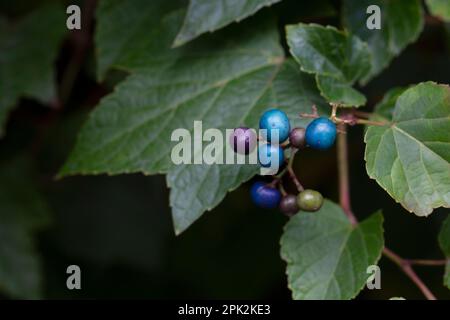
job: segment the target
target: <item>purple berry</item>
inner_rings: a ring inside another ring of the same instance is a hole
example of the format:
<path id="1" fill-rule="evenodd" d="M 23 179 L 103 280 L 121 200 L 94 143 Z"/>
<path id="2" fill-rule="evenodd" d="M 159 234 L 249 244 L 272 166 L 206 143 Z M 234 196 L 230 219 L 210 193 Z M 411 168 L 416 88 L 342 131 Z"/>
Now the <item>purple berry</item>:
<path id="1" fill-rule="evenodd" d="M 296 128 L 292 129 L 289 135 L 289 141 L 292 146 L 296 148 L 303 148 L 306 146 L 305 133 L 305 128 L 297 127 L 299 128 Z"/>
<path id="2" fill-rule="evenodd" d="M 251 153 L 255 149 L 257 142 L 257 137 L 255 131 L 246 127 L 239 127 L 234 130 L 230 137 L 230 144 L 234 151 L 237 153 L 244 155 Z"/>
<path id="3" fill-rule="evenodd" d="M 295 195 L 289 194 L 282 198 L 279 206 L 280 210 L 287 216 L 291 216 L 299 211 L 299 208 L 297 202 L 297 198 Z"/>

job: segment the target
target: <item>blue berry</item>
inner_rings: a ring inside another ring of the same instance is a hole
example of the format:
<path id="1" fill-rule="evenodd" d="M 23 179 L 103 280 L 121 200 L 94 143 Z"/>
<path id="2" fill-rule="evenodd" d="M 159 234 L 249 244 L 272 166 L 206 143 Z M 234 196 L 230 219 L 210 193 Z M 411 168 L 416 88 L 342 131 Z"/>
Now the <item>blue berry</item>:
<path id="1" fill-rule="evenodd" d="M 258 160 L 262 167 L 279 167 L 283 164 L 284 160 L 284 152 L 280 145 L 273 145 L 269 143 L 264 143 L 259 145 L 258 150 Z M 276 162 L 278 159 L 278 165 L 276 166 L 275 160 Z"/>
<path id="2" fill-rule="evenodd" d="M 307 145 L 315 149 L 319 149 L 321 150 L 330 148 L 334 144 L 336 137 L 337 132 L 335 124 L 329 119 L 324 117 L 321 117 L 314 120 L 307 126 L 305 136 Z"/>
<path id="3" fill-rule="evenodd" d="M 274 130 L 278 130 L 278 137 L 279 141 L 273 141 L 280 143 L 284 142 L 288 138 L 290 130 L 290 125 L 289 120 L 286 114 L 282 111 L 278 109 L 270 109 L 263 114 L 260 119 L 259 126 L 260 129 L 267 129 L 267 141 L 270 142 L 275 138 Z"/>
<path id="4" fill-rule="evenodd" d="M 235 129 L 230 137 L 230 144 L 235 152 L 241 154 L 248 154 L 253 151 L 257 143 L 257 139 L 256 132 L 246 127 L 240 127 Z"/>
<path id="5" fill-rule="evenodd" d="M 258 181 L 253 184 L 250 191 L 253 202 L 258 206 L 262 208 L 275 208 L 279 205 L 281 198 L 281 194 L 279 190 L 268 185 L 264 182 Z"/>

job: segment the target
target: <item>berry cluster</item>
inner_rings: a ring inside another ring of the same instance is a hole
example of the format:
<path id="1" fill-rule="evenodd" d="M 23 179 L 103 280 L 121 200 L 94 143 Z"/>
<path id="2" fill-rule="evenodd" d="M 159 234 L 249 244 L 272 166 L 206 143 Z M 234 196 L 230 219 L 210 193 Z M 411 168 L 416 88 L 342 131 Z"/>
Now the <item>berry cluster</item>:
<path id="1" fill-rule="evenodd" d="M 265 129 L 267 133 L 264 143 L 258 144 L 258 160 L 261 166 L 266 167 L 271 166 L 271 159 L 276 155 L 279 164 L 279 168 L 284 167 L 279 174 L 275 175 L 272 182 L 268 183 L 260 181 L 255 182 L 251 188 L 251 198 L 256 205 L 263 208 L 274 208 L 279 207 L 284 214 L 291 216 L 300 210 L 307 211 L 316 211 L 320 209 L 323 203 L 323 196 L 317 191 L 303 188 L 292 169 L 293 158 L 297 151 L 306 147 L 310 147 L 314 149 L 323 150 L 330 148 L 335 142 L 337 131 L 335 123 L 327 117 L 316 117 L 306 128 L 298 127 L 292 129 L 287 115 L 279 109 L 270 109 L 261 116 L 259 124 L 259 129 Z M 241 127 L 234 130 L 230 142 L 236 153 L 247 154 L 254 150 L 258 138 L 250 128 Z M 281 178 L 287 173 L 298 188 L 298 195 L 290 194 L 286 192 L 281 183 Z M 284 151 L 287 147 L 292 149 L 290 159 L 285 160 Z"/>

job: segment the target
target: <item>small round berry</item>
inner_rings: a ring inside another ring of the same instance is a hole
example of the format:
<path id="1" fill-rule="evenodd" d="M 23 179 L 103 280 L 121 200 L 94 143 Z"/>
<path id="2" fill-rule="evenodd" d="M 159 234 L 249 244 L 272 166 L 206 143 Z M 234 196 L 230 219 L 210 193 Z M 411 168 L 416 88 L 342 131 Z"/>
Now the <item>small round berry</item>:
<path id="1" fill-rule="evenodd" d="M 290 130 L 290 125 L 289 120 L 286 114 L 282 111 L 278 109 L 270 109 L 261 116 L 259 124 L 259 128 L 267 130 L 267 138 L 266 136 L 268 142 L 276 142 L 281 144 L 283 142 L 288 138 Z M 276 137 L 275 132 L 278 131 L 278 141 L 275 141 Z"/>
<path id="2" fill-rule="evenodd" d="M 275 208 L 279 205 L 281 198 L 281 194 L 279 190 L 270 186 L 268 186 L 266 182 L 256 181 L 252 186 L 250 191 L 253 202 L 258 206 L 262 208 L 268 208 L 266 209 Z"/>
<path id="3" fill-rule="evenodd" d="M 280 145 L 273 145 L 269 143 L 261 143 L 258 148 L 258 160 L 262 167 L 279 167 L 283 164 L 284 160 L 284 152 Z"/>
<path id="4" fill-rule="evenodd" d="M 305 128 L 297 127 L 299 128 L 296 128 L 292 129 L 289 135 L 289 141 L 292 146 L 296 148 L 303 148 L 306 146 L 305 133 Z"/>
<path id="5" fill-rule="evenodd" d="M 305 136 L 307 145 L 315 149 L 321 149 L 321 150 L 330 148 L 334 144 L 336 137 L 337 132 L 335 124 L 329 119 L 324 117 L 321 117 L 314 120 L 307 126 Z"/>
<path id="6" fill-rule="evenodd" d="M 297 197 L 297 203 L 300 209 L 306 211 L 316 211 L 320 209 L 323 203 L 323 197 L 320 192 L 313 190 L 307 189 L 301 192 L 300 192 L 298 196 Z"/>
<path id="7" fill-rule="evenodd" d="M 244 155 L 251 153 L 255 148 L 257 143 L 257 139 L 256 132 L 250 128 L 244 127 L 240 127 L 235 129 L 230 136 L 230 144 L 234 151 L 237 153 Z"/>
<path id="8" fill-rule="evenodd" d="M 281 199 L 280 205 L 279 207 L 282 212 L 287 215 L 290 216 L 298 212 L 299 208 L 297 202 L 296 196 L 291 194 L 288 194 Z"/>

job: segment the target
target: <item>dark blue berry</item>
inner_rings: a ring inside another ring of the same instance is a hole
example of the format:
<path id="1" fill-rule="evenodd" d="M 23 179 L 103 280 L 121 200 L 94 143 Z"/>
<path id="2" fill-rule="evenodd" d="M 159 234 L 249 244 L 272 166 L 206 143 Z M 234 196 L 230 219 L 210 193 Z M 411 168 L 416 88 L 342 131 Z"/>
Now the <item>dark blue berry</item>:
<path id="1" fill-rule="evenodd" d="M 263 143 L 259 145 L 258 150 L 258 160 L 262 167 L 274 167 L 278 168 L 283 164 L 284 160 L 284 152 L 280 145 L 273 145 L 269 143 Z M 279 161 L 276 164 L 275 161 Z"/>
<path id="2" fill-rule="evenodd" d="M 239 127 L 234 130 L 230 137 L 230 144 L 235 152 L 241 154 L 248 154 L 253 151 L 257 143 L 257 139 L 256 132 L 246 127 Z"/>
<path id="3" fill-rule="evenodd" d="M 259 124 L 259 128 L 267 130 L 267 138 L 266 138 L 268 142 L 275 142 L 280 143 L 284 142 L 288 138 L 290 130 L 290 125 L 289 120 L 286 114 L 282 111 L 278 109 L 270 109 L 261 116 Z M 278 141 L 274 141 L 276 129 L 278 132 Z"/>
<path id="4" fill-rule="evenodd" d="M 305 136 L 307 145 L 315 149 L 321 149 L 321 150 L 330 148 L 334 144 L 336 137 L 337 132 L 335 124 L 329 119 L 324 117 L 321 117 L 314 120 L 307 126 Z"/>
<path id="5" fill-rule="evenodd" d="M 275 208 L 279 205 L 281 198 L 281 194 L 279 190 L 268 185 L 264 182 L 258 181 L 253 184 L 251 188 L 251 197 L 254 203 L 258 206 L 262 208 Z"/>

